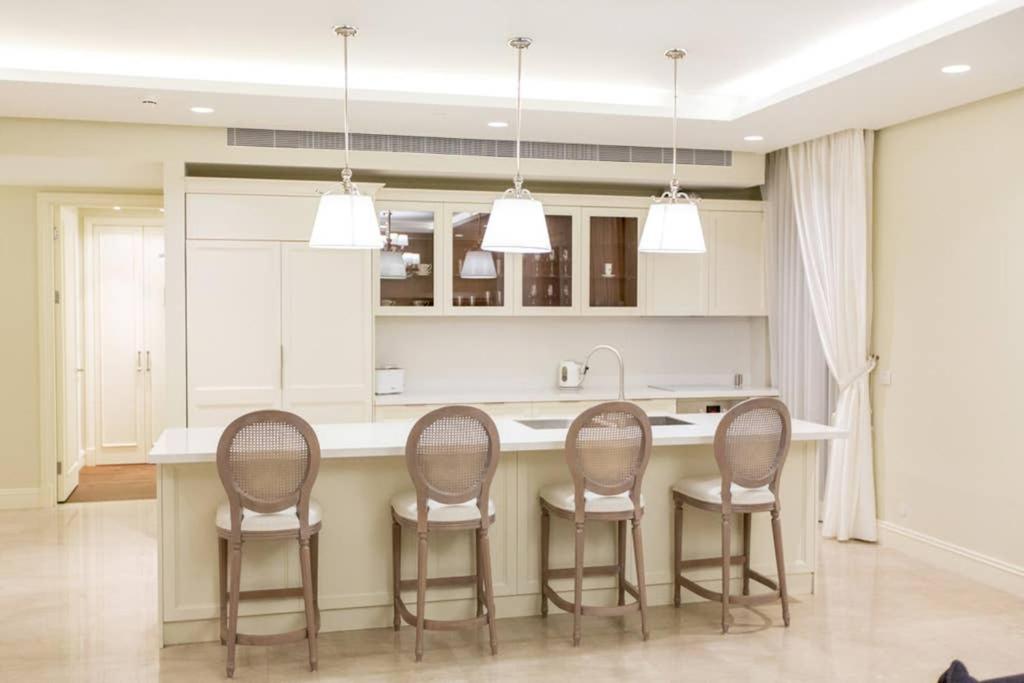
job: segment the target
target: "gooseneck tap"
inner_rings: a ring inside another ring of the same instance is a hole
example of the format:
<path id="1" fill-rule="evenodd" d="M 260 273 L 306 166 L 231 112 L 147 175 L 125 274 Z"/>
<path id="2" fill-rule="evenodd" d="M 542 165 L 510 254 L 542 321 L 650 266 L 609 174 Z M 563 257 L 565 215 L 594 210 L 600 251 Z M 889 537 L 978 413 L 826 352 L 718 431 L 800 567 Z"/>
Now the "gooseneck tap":
<path id="1" fill-rule="evenodd" d="M 607 345 L 597 345 L 589 351 L 583 364 L 584 365 L 579 385 L 581 387 L 589 369 L 589 362 L 592 356 L 597 352 L 601 350 L 605 350 L 614 354 L 618 362 L 619 372 L 619 387 L 618 398 L 621 402 L 625 400 L 624 391 L 624 362 L 621 353 L 614 347 Z"/>

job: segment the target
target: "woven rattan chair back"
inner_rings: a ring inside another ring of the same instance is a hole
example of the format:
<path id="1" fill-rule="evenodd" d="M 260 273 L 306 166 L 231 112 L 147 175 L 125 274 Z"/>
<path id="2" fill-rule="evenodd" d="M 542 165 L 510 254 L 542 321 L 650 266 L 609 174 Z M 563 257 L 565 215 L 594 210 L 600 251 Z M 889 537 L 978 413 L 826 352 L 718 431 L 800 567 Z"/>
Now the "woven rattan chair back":
<path id="1" fill-rule="evenodd" d="M 576 509 L 583 511 L 583 490 L 603 495 L 614 495 L 629 491 L 634 503 L 638 504 L 642 478 L 649 460 L 651 448 L 651 426 L 646 413 L 635 404 L 619 401 L 602 403 L 583 412 L 574 420 L 567 433 L 565 453 L 576 492 Z"/>
<path id="2" fill-rule="evenodd" d="M 730 487 L 733 482 L 748 489 L 768 485 L 772 491 L 776 492 L 783 465 L 789 449 L 791 434 L 791 419 L 787 406 L 777 398 L 755 398 L 740 403 L 726 413 L 717 427 L 714 444 L 714 450 L 723 483 L 723 500 L 731 498 Z"/>
<path id="3" fill-rule="evenodd" d="M 406 461 L 409 473 L 417 492 L 417 498 L 424 513 L 427 498 L 445 504 L 460 504 L 476 499 L 485 520 L 490 486 L 497 466 L 500 444 L 497 429 L 492 419 L 484 411 L 468 406 L 447 406 L 429 412 L 416 422 L 408 437 L 406 447 Z"/>
<path id="4" fill-rule="evenodd" d="M 223 432 L 217 450 L 218 472 L 232 508 L 232 520 L 240 519 L 242 507 L 261 513 L 277 512 L 296 505 L 301 526 L 308 527 L 310 493 L 319 469 L 320 449 L 318 440 L 312 427 L 300 417 L 291 413 L 275 410 L 264 410 L 250 413 L 237 418 Z"/>

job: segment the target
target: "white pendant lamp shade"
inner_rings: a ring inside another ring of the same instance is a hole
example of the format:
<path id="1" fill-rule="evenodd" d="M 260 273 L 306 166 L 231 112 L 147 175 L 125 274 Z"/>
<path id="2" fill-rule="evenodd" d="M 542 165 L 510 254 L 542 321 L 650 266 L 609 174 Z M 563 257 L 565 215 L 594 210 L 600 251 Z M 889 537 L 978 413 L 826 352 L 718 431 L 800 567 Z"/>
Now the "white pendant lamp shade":
<path id="1" fill-rule="evenodd" d="M 640 252 L 671 253 L 704 253 L 706 249 L 698 208 L 694 203 L 655 203 L 650 206 L 638 248 Z"/>
<path id="2" fill-rule="evenodd" d="M 344 118 L 345 166 L 342 172 L 342 181 L 340 190 L 321 195 L 315 220 L 309 243 L 310 248 L 337 249 L 380 249 L 384 243 L 371 197 L 360 195 L 357 187 L 351 180 L 348 115 L 348 39 L 356 35 L 357 30 L 350 26 L 335 26 L 334 33 L 343 39 L 344 51 Z"/>
<path id="3" fill-rule="evenodd" d="M 551 253 L 551 246 L 543 207 L 540 201 L 533 199 L 529 191 L 524 188 L 520 167 L 522 104 L 521 94 L 523 53 L 532 43 L 532 39 L 524 37 L 512 38 L 508 44 L 517 52 L 516 144 L 515 148 L 516 168 L 512 187 L 500 197 L 495 199 L 481 246 L 482 250 L 510 253 Z"/>
<path id="4" fill-rule="evenodd" d="M 543 207 L 540 201 L 525 197 L 504 197 L 494 200 L 481 248 L 485 250 L 510 253 L 549 253 L 551 249 L 550 240 Z"/>
<path id="5" fill-rule="evenodd" d="M 476 250 L 471 250 L 466 253 L 460 273 L 461 279 L 496 279 L 497 275 L 495 262 L 492 254 L 486 251 Z"/>
<path id="6" fill-rule="evenodd" d="M 407 275 L 406 263 L 401 252 L 393 251 L 385 251 L 380 254 L 380 277 L 383 279 L 406 279 Z"/>
<path id="7" fill-rule="evenodd" d="M 379 249 L 384 245 L 371 197 L 342 192 L 336 193 L 328 193 L 321 196 L 309 244 L 314 248 L 343 249 Z"/>
<path id="8" fill-rule="evenodd" d="M 676 132 L 678 87 L 678 64 L 686 55 L 686 51 L 681 49 L 666 50 L 665 56 L 672 60 L 674 76 L 673 91 L 672 146 L 672 178 L 668 189 L 661 197 L 655 198 L 650 206 L 638 247 L 639 252 L 658 253 L 705 253 L 706 249 L 696 198 L 680 190 L 677 175 L 677 155 Z"/>

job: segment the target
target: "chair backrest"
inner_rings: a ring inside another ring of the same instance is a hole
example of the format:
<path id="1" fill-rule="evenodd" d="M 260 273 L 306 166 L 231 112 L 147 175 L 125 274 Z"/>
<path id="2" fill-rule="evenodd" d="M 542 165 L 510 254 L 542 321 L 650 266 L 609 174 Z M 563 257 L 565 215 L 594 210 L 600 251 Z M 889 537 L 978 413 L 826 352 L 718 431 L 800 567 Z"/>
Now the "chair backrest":
<path id="1" fill-rule="evenodd" d="M 436 409 L 421 417 L 414 425 L 408 436 L 406 446 L 406 460 L 408 471 L 416 489 L 420 516 L 425 524 L 426 503 L 428 499 L 447 504 L 465 503 L 476 498 L 485 527 L 487 522 L 489 488 L 494 476 L 500 451 L 500 441 L 495 423 L 484 411 L 473 407 L 456 405 Z"/>
<path id="2" fill-rule="evenodd" d="M 791 418 L 787 407 L 781 400 L 774 398 L 754 398 L 742 402 L 731 409 L 722 417 L 715 434 L 714 451 L 722 479 L 724 501 L 731 499 L 730 486 L 733 482 L 748 489 L 768 485 L 775 494 L 790 443 L 791 433 Z"/>
<path id="3" fill-rule="evenodd" d="M 603 495 L 614 495 L 629 491 L 634 504 L 638 507 L 642 478 L 650 457 L 652 436 L 650 422 L 645 412 L 638 406 L 630 402 L 617 401 L 602 403 L 588 409 L 575 418 L 567 433 L 565 451 L 576 494 L 576 509 L 579 514 L 585 509 L 584 490 Z"/>
<path id="4" fill-rule="evenodd" d="M 240 525 L 242 507 L 262 513 L 278 512 L 295 505 L 303 528 L 307 527 L 310 493 L 319 469 L 320 459 L 320 446 L 314 431 L 307 422 L 295 414 L 276 410 L 262 410 L 243 415 L 232 422 L 222 433 L 217 450 L 218 472 L 232 508 L 233 528 L 236 517 Z"/>

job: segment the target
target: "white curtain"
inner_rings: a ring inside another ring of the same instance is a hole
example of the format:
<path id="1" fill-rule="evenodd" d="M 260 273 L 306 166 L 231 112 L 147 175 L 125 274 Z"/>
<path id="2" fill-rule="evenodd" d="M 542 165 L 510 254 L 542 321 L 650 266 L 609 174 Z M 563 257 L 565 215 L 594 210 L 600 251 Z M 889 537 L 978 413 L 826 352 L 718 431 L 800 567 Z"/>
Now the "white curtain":
<path id="1" fill-rule="evenodd" d="M 823 520 L 823 535 L 843 540 L 854 538 L 871 541 L 877 540 L 869 387 L 868 377 L 875 364 L 868 351 L 871 313 L 870 250 L 871 182 L 873 154 L 873 132 L 860 130 L 849 130 L 790 147 L 788 153 L 795 216 L 807 286 L 824 355 L 839 391 L 832 422 L 850 431 L 847 439 L 831 441 Z"/>
<path id="2" fill-rule="evenodd" d="M 823 353 L 805 276 L 796 223 L 787 151 L 783 149 L 768 155 L 764 193 L 767 240 L 770 364 L 772 381 L 794 417 L 819 423 L 828 421 L 828 367 Z"/>

